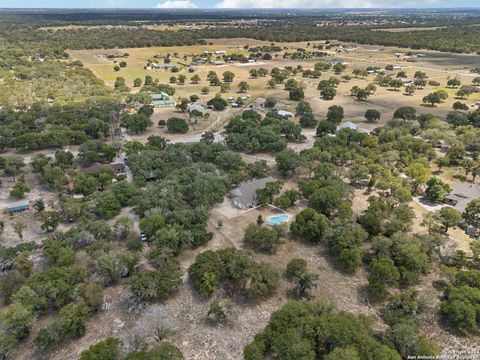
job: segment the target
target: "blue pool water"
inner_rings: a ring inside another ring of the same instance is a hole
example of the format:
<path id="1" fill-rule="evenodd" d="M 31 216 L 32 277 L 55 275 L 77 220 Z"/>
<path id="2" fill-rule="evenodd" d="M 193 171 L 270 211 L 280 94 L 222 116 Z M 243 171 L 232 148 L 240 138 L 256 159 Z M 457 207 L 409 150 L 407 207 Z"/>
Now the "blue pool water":
<path id="1" fill-rule="evenodd" d="M 279 215 L 273 215 L 268 217 L 267 219 L 267 223 L 270 225 L 277 225 L 282 223 L 288 221 L 290 217 L 289 214 L 281 214 Z"/>

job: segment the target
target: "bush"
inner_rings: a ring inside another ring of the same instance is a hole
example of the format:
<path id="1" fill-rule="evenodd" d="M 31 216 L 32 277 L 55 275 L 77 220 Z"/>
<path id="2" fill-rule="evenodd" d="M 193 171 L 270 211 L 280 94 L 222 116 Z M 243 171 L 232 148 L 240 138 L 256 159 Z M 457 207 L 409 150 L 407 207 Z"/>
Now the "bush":
<path id="1" fill-rule="evenodd" d="M 190 266 L 189 271 L 190 279 L 195 290 L 205 297 L 211 295 L 222 283 L 227 286 L 240 292 L 247 296 L 262 297 L 272 294 L 276 289 L 278 285 L 278 273 L 271 267 L 265 264 L 253 261 L 250 254 L 245 251 L 228 248 L 216 252 L 210 251 L 206 251 L 198 255 L 194 263 Z"/>
<path id="2" fill-rule="evenodd" d="M 244 236 L 244 243 L 251 247 L 256 251 L 263 251 L 271 254 L 275 254 L 278 246 L 279 238 L 279 233 L 275 230 L 271 229 L 252 223 L 246 228 Z"/>
<path id="3" fill-rule="evenodd" d="M 267 99 L 265 101 L 264 106 L 267 108 L 274 108 L 277 103 L 276 99 L 271 97 L 267 97 Z"/>
<path id="4" fill-rule="evenodd" d="M 310 242 L 317 243 L 321 242 L 324 236 L 326 230 L 328 226 L 328 218 L 323 214 L 318 213 L 313 209 L 307 208 L 296 215 L 295 220 L 292 224 L 290 228 L 293 234 L 303 237 Z"/>
<path id="5" fill-rule="evenodd" d="M 118 357 L 120 341 L 116 338 L 110 337 L 105 340 L 97 343 L 97 344 L 90 346 L 88 350 L 83 351 L 80 355 L 80 360 L 116 360 Z"/>
<path id="6" fill-rule="evenodd" d="M 169 132 L 176 133 L 187 133 L 189 128 L 189 126 L 186 120 L 181 118 L 172 117 L 167 120 L 167 128 Z"/>
<path id="7" fill-rule="evenodd" d="M 12 335 L 15 339 L 20 340 L 24 338 L 29 334 L 34 322 L 34 317 L 32 312 L 29 308 L 22 305 L 18 303 L 13 303 L 2 311 L 0 315 L 0 319 L 2 324 L 3 330 L 5 330 L 8 334 Z"/>
<path id="8" fill-rule="evenodd" d="M 46 352 L 53 350 L 61 343 L 65 341 L 83 336 L 85 332 L 85 328 L 84 321 L 90 312 L 89 308 L 84 304 L 75 304 L 71 303 L 60 310 L 59 315 L 44 328 L 39 331 L 34 341 L 39 349 Z"/>
<path id="9" fill-rule="evenodd" d="M 293 101 L 299 101 L 303 99 L 305 97 L 303 89 L 299 88 L 294 88 L 289 91 L 289 99 Z"/>
<path id="10" fill-rule="evenodd" d="M 167 269 L 163 269 L 163 271 L 142 271 L 132 277 L 129 282 L 132 293 L 141 301 L 162 301 L 167 299 L 172 296 L 175 291 L 177 290 L 181 283 L 180 274 L 176 269 L 170 267 Z"/>

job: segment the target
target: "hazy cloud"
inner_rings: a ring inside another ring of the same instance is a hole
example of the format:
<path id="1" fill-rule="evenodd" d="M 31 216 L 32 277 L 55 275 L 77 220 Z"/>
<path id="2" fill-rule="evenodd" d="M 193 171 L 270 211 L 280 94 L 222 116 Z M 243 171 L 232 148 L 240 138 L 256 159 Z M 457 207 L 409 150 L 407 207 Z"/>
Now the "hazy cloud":
<path id="1" fill-rule="evenodd" d="M 156 8 L 171 9 L 186 9 L 197 8 L 197 5 L 195 4 L 189 0 L 168 0 L 162 3 L 158 4 L 157 4 Z"/>
<path id="2" fill-rule="evenodd" d="M 219 8 L 299 8 L 379 8 L 399 7 L 399 3 L 398 0 L 264 0 L 260 1 L 256 0 L 223 0 L 219 3 L 215 5 Z M 418 0 L 407 0 L 400 3 L 400 7 L 411 7 L 418 6 Z M 432 4 L 439 3 L 441 0 L 424 0 L 422 4 Z"/>

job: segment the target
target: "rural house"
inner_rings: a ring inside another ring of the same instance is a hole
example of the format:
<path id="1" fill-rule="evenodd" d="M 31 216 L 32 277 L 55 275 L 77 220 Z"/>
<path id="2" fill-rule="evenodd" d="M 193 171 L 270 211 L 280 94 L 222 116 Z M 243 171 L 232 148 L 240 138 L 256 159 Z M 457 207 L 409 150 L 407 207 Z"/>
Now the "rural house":
<path id="1" fill-rule="evenodd" d="M 470 201 L 480 198 L 480 187 L 479 185 L 463 182 L 462 183 L 458 183 L 453 186 L 452 190 L 444 202 L 449 205 L 453 207 L 459 211 L 463 213 Z"/>
<path id="2" fill-rule="evenodd" d="M 257 190 L 265 188 L 266 184 L 270 182 L 275 180 L 271 177 L 267 177 L 265 178 L 248 181 L 243 183 L 238 187 L 232 190 L 229 195 L 232 199 L 234 206 L 240 209 L 245 209 L 256 206 L 258 201 Z"/>
<path id="3" fill-rule="evenodd" d="M 111 166 L 116 173 L 123 173 L 125 170 L 125 164 L 122 162 L 118 162 L 116 163 L 112 163 Z"/>
<path id="4" fill-rule="evenodd" d="M 97 162 L 96 162 L 91 165 L 91 166 L 84 168 L 83 169 L 84 174 L 89 175 L 97 175 L 105 165 L 101 163 Z"/>

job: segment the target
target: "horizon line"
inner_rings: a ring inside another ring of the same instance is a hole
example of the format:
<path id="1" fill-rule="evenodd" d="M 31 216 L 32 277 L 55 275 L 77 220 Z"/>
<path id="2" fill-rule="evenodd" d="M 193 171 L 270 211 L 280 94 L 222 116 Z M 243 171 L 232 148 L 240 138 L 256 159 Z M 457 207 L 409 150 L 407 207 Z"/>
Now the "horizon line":
<path id="1" fill-rule="evenodd" d="M 480 6 L 453 7 L 451 6 L 439 6 L 435 7 L 354 7 L 350 8 L 344 7 L 320 7 L 316 8 L 306 7 L 284 8 L 225 8 L 207 7 L 185 8 L 168 8 L 146 7 L 97 7 L 99 8 L 91 7 L 26 7 L 0 7 L 0 12 L 4 10 L 83 10 L 153 10 L 163 11 L 176 10 L 187 11 L 210 10 L 224 11 L 227 10 L 243 10 L 241 11 L 250 10 L 256 11 L 265 10 L 283 11 L 294 10 L 437 10 L 453 9 L 460 10 L 480 10 Z"/>

